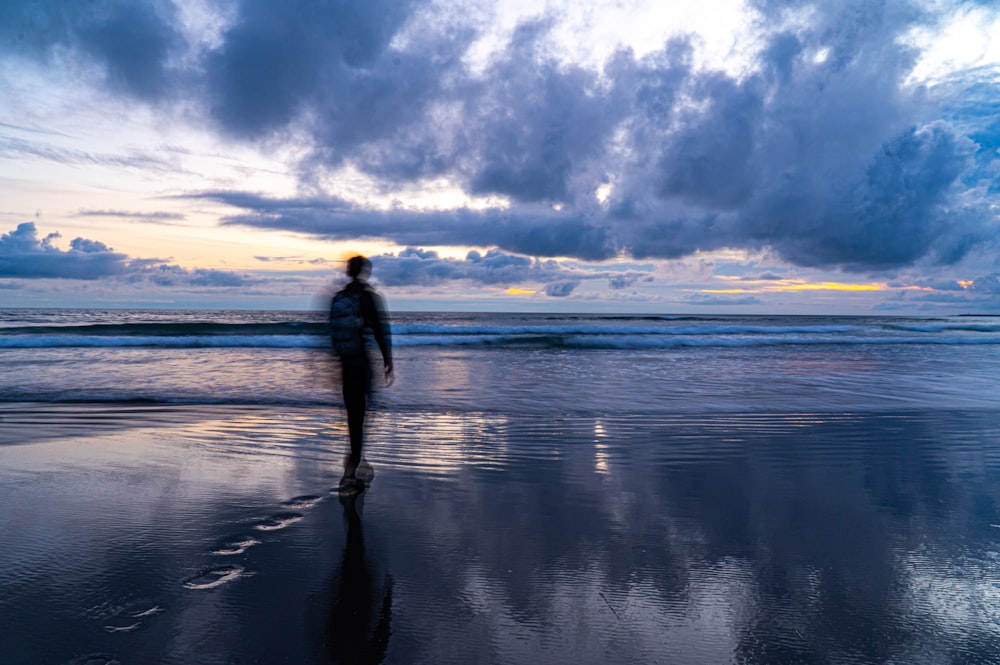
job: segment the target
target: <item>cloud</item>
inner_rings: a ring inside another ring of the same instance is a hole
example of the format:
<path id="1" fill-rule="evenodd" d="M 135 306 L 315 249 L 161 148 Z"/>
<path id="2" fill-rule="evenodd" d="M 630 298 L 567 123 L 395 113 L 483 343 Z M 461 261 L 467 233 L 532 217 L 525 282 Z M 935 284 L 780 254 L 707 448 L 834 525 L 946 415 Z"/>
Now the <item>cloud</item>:
<path id="1" fill-rule="evenodd" d="M 190 269 L 174 264 L 169 264 L 153 260 L 139 260 L 129 262 L 128 269 L 122 277 L 126 281 L 133 284 L 147 283 L 157 287 L 176 288 L 207 287 L 211 288 L 234 287 L 244 287 L 261 281 L 235 272 L 201 268 Z"/>
<path id="2" fill-rule="evenodd" d="M 617 290 L 624 289 L 632 286 L 639 282 L 652 282 L 654 278 L 650 275 L 644 275 L 640 273 L 628 272 L 630 273 L 615 274 L 609 276 L 609 288 Z"/>
<path id="3" fill-rule="evenodd" d="M 995 273 L 983 276 L 974 280 L 972 284 L 968 289 L 974 292 L 995 295 L 1000 294 L 1000 273 Z"/>
<path id="4" fill-rule="evenodd" d="M 957 281 L 953 279 L 919 279 L 914 281 L 913 286 L 928 288 L 938 291 L 964 291 L 963 286 Z M 890 282 L 886 285 L 892 288 L 900 288 L 912 285 L 906 282 Z"/>
<path id="5" fill-rule="evenodd" d="M 355 3 L 232 1 L 213 40 L 195 42 L 171 2 L 38 3 L 14 0 L 0 8 L 4 52 L 47 62 L 64 49 L 99 66 L 110 89 L 172 113 L 183 89 L 183 108 L 232 140 L 248 142 L 290 141 L 303 157 L 297 165 L 303 191 L 317 195 L 279 199 L 248 192 L 208 192 L 202 196 L 241 208 L 224 223 L 295 231 L 332 239 L 379 238 L 402 245 L 495 247 L 507 253 L 597 261 L 622 256 L 671 259 L 720 249 L 767 250 L 792 265 L 859 272 L 890 271 L 917 264 L 951 264 L 998 239 L 996 179 L 1000 130 L 989 102 L 999 91 L 997 71 L 957 72 L 947 83 L 910 81 L 920 54 L 910 37 L 916 29 L 933 29 L 952 8 L 948 2 L 929 7 L 911 0 L 808 2 L 760 0 L 750 3 L 759 49 L 738 74 L 700 65 L 694 38 L 674 36 L 658 50 L 640 56 L 623 46 L 599 67 L 570 62 L 558 50 L 554 36 L 562 17 L 554 11 L 518 26 L 488 58 L 472 58 L 475 45 L 491 35 L 489 21 L 462 5 L 420 0 Z M 362 172 L 386 191 L 440 177 L 471 195 L 501 197 L 506 207 L 450 210 L 372 210 L 340 199 L 322 185 L 345 164 Z M 0 153 L 32 152 L 65 162 L 107 158 L 6 141 Z"/>
<path id="6" fill-rule="evenodd" d="M 482 254 L 476 251 L 470 251 L 464 260 L 438 257 L 437 252 L 410 247 L 394 255 L 390 254 L 373 257 L 373 274 L 380 282 L 389 286 L 432 285 L 449 281 L 462 280 L 487 285 L 498 285 L 507 286 L 534 280 L 544 280 L 561 271 L 554 263 L 533 262 L 530 258 L 511 255 L 495 250 Z"/>
<path id="7" fill-rule="evenodd" d="M 587 270 L 565 266 L 555 261 L 534 259 L 493 250 L 483 253 L 473 250 L 463 259 L 441 257 L 435 251 L 409 247 L 395 254 L 388 254 L 372 257 L 373 269 L 372 276 L 381 284 L 394 287 L 407 286 L 428 286 L 451 282 L 465 282 L 473 284 L 506 288 L 525 284 L 542 285 L 545 294 L 555 297 L 567 296 L 584 281 L 617 280 L 633 284 L 640 280 L 652 280 L 650 275 L 635 272 L 613 273 L 601 270 Z"/>
<path id="8" fill-rule="evenodd" d="M 26 222 L 18 225 L 15 230 L 0 236 L 0 278 L 61 278 L 91 280 L 120 274 L 125 271 L 127 256 L 116 252 L 103 243 L 82 238 L 76 238 L 71 241 L 71 249 L 67 251 L 60 250 L 51 243 L 60 236 L 55 232 L 39 239 L 34 222 Z"/>
<path id="9" fill-rule="evenodd" d="M 967 291 L 962 293 L 950 292 L 937 292 L 921 293 L 903 292 L 895 299 L 875 304 L 872 310 L 879 311 L 902 311 L 939 312 L 943 309 L 958 313 L 993 312 L 1000 312 L 1000 300 L 991 294 L 977 294 Z"/>
<path id="10" fill-rule="evenodd" d="M 164 211 L 144 212 L 139 212 L 116 210 L 79 210 L 75 215 L 83 217 L 102 217 L 136 219 L 140 219 L 146 221 L 159 222 L 180 221 L 186 219 L 184 214 Z"/>
<path id="11" fill-rule="evenodd" d="M 685 295 L 683 299 L 685 303 L 694 305 L 717 306 L 732 306 L 755 305 L 760 304 L 761 300 L 754 296 L 737 296 L 696 293 Z"/>
<path id="12" fill-rule="evenodd" d="M 260 281 L 237 273 L 203 268 L 187 269 L 180 266 L 167 264 L 157 259 L 132 259 L 99 241 L 77 237 L 70 241 L 70 250 L 61 250 L 52 243 L 61 236 L 57 231 L 39 239 L 34 222 L 26 222 L 18 225 L 16 229 L 0 236 L 0 279 L 15 278 L 54 278 L 84 280 L 111 279 L 134 283 L 148 282 L 161 287 L 181 286 L 190 287 L 240 287 Z M 3 288 L 21 288 L 7 285 Z"/>
<path id="13" fill-rule="evenodd" d="M 775 273 L 766 272 L 755 275 L 743 275 L 739 277 L 740 281 L 778 281 L 786 279 L 786 277 Z"/>
<path id="14" fill-rule="evenodd" d="M 476 194 L 505 195 L 519 202 L 571 201 L 578 193 L 572 191 L 577 168 L 595 163 L 606 154 L 606 142 L 627 108 L 616 100 L 613 89 L 601 87 L 593 71 L 553 60 L 544 55 L 544 40 L 549 24 L 540 22 L 522 25 L 515 33 L 507 49 L 484 74 L 487 85 L 479 86 L 469 112 L 463 120 L 462 143 L 466 154 L 452 157 L 468 190 Z"/>
<path id="15" fill-rule="evenodd" d="M 92 2 L 52 2 L 42 3 L 32 0 L 6 0 L 0 7 L 0 50 L 45 61 L 56 59 L 61 50 L 80 55 L 100 66 L 107 84 L 113 89 L 144 100 L 157 100 L 171 91 L 171 60 L 184 44 L 173 3 L 162 1 L 132 2 L 128 0 L 99 0 Z"/>
<path id="16" fill-rule="evenodd" d="M 307 258 L 300 256 L 276 256 L 272 257 L 266 256 L 253 256 L 254 259 L 261 262 L 293 262 L 301 264 L 318 265 L 327 265 L 331 263 L 328 259 L 320 258 Z"/>
<path id="17" fill-rule="evenodd" d="M 246 277 L 230 271 L 222 271 L 214 269 L 208 269 L 198 268 L 191 271 L 190 284 L 196 286 L 226 287 L 233 286 L 241 286 L 249 282 Z"/>
<path id="18" fill-rule="evenodd" d="M 176 173 L 182 171 L 177 162 L 157 154 L 151 154 L 139 151 L 129 154 L 98 153 L 87 151 L 56 147 L 40 141 L 30 141 L 0 136 L 0 157 L 17 160 L 26 156 L 51 161 L 61 164 L 79 166 L 95 165 L 123 169 L 133 169 L 163 173 Z"/>
<path id="19" fill-rule="evenodd" d="M 544 206 L 524 207 L 514 211 L 498 209 L 474 210 L 464 208 L 444 211 L 370 210 L 335 197 L 321 197 L 278 199 L 249 193 L 217 191 L 188 196 L 217 201 L 252 211 L 224 217 L 223 224 L 283 229 L 312 234 L 333 240 L 353 240 L 366 237 L 388 239 L 400 245 L 457 245 L 491 247 L 522 254 L 547 257 L 569 256 L 590 260 L 613 258 L 617 254 L 607 230 L 596 225 L 583 215 L 559 212 Z"/>
<path id="20" fill-rule="evenodd" d="M 564 297 L 569 296 L 572 292 L 579 284 L 579 282 L 560 282 L 556 283 L 550 284 L 545 287 L 545 294 L 552 297 Z"/>

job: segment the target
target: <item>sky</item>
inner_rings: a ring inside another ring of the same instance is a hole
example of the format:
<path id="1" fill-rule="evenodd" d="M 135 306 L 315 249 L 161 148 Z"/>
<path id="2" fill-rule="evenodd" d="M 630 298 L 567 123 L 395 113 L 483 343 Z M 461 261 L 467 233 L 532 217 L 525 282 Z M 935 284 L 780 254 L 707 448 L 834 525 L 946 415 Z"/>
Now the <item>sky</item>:
<path id="1" fill-rule="evenodd" d="M 429 310 L 898 315 L 1000 314 L 1000 5 L 976 0 L 597 0 L 563 0 L 283 0 L 5 0 L 0 6 L 0 307 L 310 308 L 324 287 L 343 281 L 344 259 L 359 252 L 372 258 L 374 282 L 394 309 Z"/>

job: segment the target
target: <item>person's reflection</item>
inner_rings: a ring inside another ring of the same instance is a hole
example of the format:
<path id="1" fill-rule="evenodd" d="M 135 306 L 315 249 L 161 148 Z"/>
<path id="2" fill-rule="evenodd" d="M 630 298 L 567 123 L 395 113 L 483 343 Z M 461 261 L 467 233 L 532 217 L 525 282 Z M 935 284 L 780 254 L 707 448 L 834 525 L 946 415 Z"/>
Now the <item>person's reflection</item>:
<path id="1" fill-rule="evenodd" d="M 384 660 L 391 632 L 392 578 L 386 574 L 381 593 L 380 606 L 376 607 L 378 600 L 365 557 L 361 520 L 356 507 L 357 496 L 341 497 L 347 529 L 347 537 L 339 576 L 334 575 L 332 599 L 333 603 L 328 622 L 326 639 L 330 663 L 352 663 L 377 664 Z"/>

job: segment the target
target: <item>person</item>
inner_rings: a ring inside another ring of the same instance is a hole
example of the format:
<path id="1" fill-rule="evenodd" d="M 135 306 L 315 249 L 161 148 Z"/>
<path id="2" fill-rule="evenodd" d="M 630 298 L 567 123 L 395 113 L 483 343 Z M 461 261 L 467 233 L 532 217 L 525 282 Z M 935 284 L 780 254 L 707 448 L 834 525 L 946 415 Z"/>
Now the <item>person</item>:
<path id="1" fill-rule="evenodd" d="M 382 299 L 367 282 L 371 269 L 371 262 L 363 256 L 354 256 L 347 261 L 347 274 L 352 280 L 332 299 L 329 317 L 335 350 L 340 359 L 344 403 L 347 413 L 350 444 L 350 452 L 344 470 L 343 484 L 357 483 L 355 472 L 362 459 L 364 422 L 372 387 L 372 370 L 366 342 L 366 331 L 370 331 L 382 355 L 386 385 L 391 385 L 393 378 L 393 368 L 390 331 Z M 346 326 L 347 339 L 345 343 L 345 309 L 347 320 L 356 319 L 356 324 Z"/>

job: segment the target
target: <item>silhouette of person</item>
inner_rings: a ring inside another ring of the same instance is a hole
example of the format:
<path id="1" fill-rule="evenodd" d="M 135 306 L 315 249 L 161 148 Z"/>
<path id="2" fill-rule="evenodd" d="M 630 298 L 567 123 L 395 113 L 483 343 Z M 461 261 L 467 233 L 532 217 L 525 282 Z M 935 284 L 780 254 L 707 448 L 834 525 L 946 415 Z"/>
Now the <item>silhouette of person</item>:
<path id="1" fill-rule="evenodd" d="M 371 262 L 363 256 L 354 256 L 347 261 L 347 275 L 352 279 L 332 300 L 330 310 L 330 322 L 334 337 L 334 346 L 340 360 L 344 403 L 347 413 L 350 444 L 350 453 L 345 465 L 343 482 L 356 483 L 355 472 L 362 458 L 364 426 L 366 412 L 372 388 L 372 367 L 367 348 L 366 337 L 369 332 L 377 344 L 382 356 L 386 385 L 391 385 L 393 378 L 393 368 L 390 331 L 382 298 L 366 283 L 371 271 Z M 344 337 L 344 310 L 346 306 L 348 319 L 356 319 L 355 329 L 347 328 L 348 343 L 338 342 L 337 328 Z"/>
<path id="2" fill-rule="evenodd" d="M 386 573 L 379 599 L 373 584 L 371 571 L 366 562 L 361 520 L 356 508 L 357 495 L 340 498 L 347 527 L 347 536 L 339 575 L 333 576 L 332 605 L 327 621 L 325 643 L 329 653 L 329 663 L 377 665 L 385 659 L 391 631 L 392 598 L 393 584 L 392 577 Z"/>

